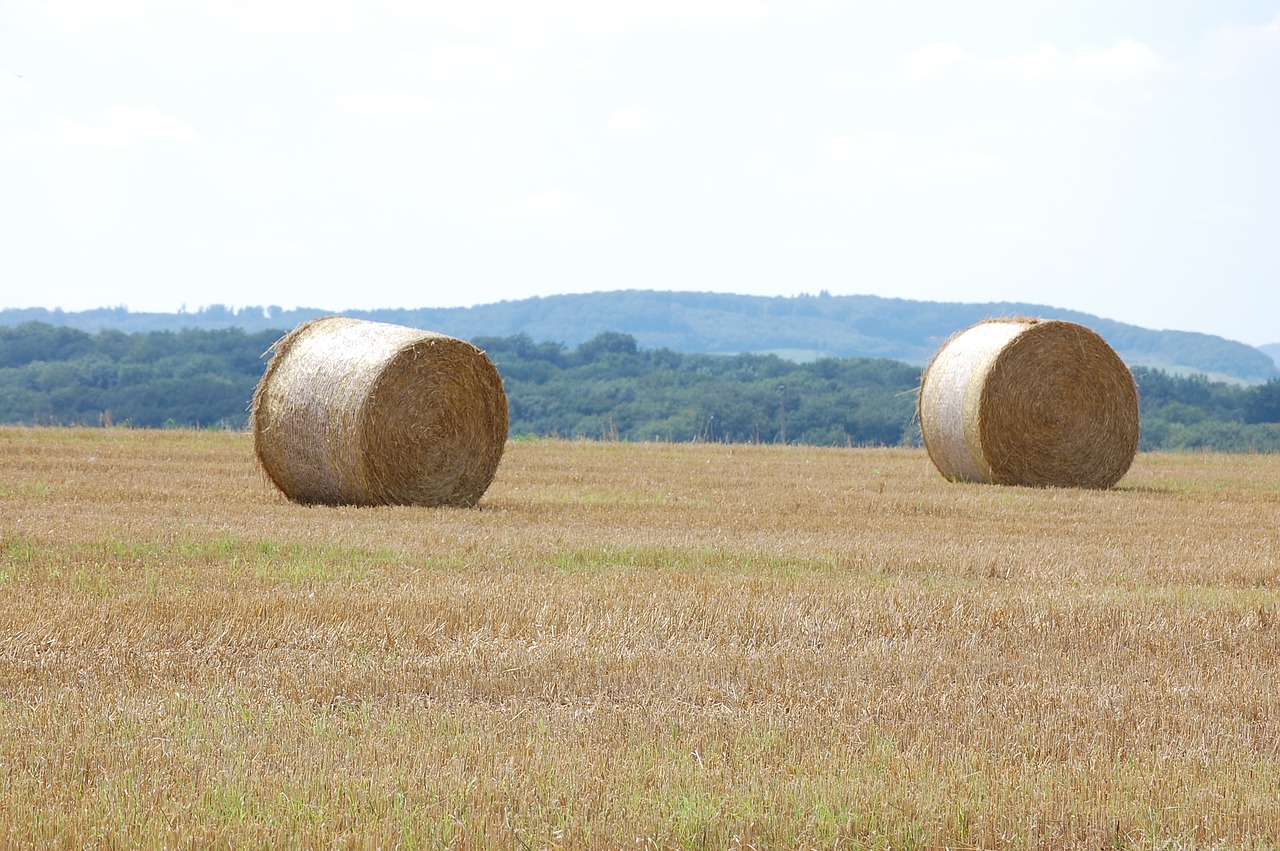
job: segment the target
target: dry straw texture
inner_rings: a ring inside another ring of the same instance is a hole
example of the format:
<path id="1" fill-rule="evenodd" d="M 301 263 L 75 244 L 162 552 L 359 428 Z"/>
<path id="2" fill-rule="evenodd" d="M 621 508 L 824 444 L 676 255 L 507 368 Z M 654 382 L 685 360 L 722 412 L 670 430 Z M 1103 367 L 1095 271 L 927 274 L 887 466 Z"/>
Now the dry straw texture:
<path id="1" fill-rule="evenodd" d="M 1280 849 L 1280 523 L 1280 454 L 1142 453 L 1115 490 L 958 487 L 922 471 L 922 449 L 533 440 L 509 442 L 479 524 L 475 512 L 408 508 L 303 510 L 273 495 L 252 461 L 252 436 L 238 432 L 0 427 L 0 849 L 545 849 L 557 851 L 723 849 L 969 849 L 973 851 L 1259 851 Z"/>
<path id="2" fill-rule="evenodd" d="M 955 335 L 943 345 L 926 368 L 919 393 L 918 412 L 924 442 L 931 459 L 942 474 L 952 479 L 1014 485 L 1108 488 L 1124 477 L 1137 451 L 1139 435 L 1137 391 L 1131 372 L 1105 341 L 1093 331 L 1076 323 L 1030 318 L 988 319 Z"/>
<path id="3" fill-rule="evenodd" d="M 271 479 L 291 499 L 300 503 L 375 505 L 396 504 L 469 506 L 476 504 L 492 481 L 502 456 L 508 432 L 508 408 L 500 376 L 484 352 L 467 342 L 439 334 L 395 325 L 330 316 L 303 324 L 274 344 L 272 358 L 254 394 L 252 419 L 256 457 Z"/>

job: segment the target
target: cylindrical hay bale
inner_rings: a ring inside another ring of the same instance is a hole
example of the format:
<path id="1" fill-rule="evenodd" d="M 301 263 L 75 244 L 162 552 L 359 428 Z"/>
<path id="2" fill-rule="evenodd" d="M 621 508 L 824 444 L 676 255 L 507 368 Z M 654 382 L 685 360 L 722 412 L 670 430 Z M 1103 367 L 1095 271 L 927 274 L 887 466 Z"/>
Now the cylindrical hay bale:
<path id="1" fill-rule="evenodd" d="M 508 434 L 508 405 L 499 373 L 484 352 L 469 343 L 444 335 L 390 324 L 330 316 L 302 324 L 272 346 L 273 355 L 254 394 L 252 419 L 256 457 L 272 481 L 289 499 L 306 504 L 471 506 L 478 502 L 496 474 Z"/>
<path id="2" fill-rule="evenodd" d="M 1138 395 L 1133 375 L 1107 342 L 1087 327 L 1067 321 L 1026 318 L 984 320 L 946 340 L 924 371 L 918 398 L 918 415 L 925 446 L 936 468 L 949 479 L 1016 485 L 1109 488 L 1124 477 L 1136 453 L 1139 439 Z"/>

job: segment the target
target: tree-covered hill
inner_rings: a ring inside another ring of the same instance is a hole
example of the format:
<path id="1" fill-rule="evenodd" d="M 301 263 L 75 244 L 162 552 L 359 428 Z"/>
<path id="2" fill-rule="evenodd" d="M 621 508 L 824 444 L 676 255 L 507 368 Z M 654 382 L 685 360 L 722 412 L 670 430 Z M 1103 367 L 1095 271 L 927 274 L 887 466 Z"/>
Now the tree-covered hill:
<path id="1" fill-rule="evenodd" d="M 0 422 L 36 424 L 128 424 L 151 427 L 223 424 L 240 428 L 247 422 L 248 402 L 265 366 L 261 356 L 280 335 L 279 331 L 260 331 L 250 334 L 238 329 L 164 331 L 128 334 L 114 329 L 93 333 L 35 322 L 9 328 L 0 327 Z"/>
<path id="2" fill-rule="evenodd" d="M 767 297 L 710 293 L 631 290 L 534 298 L 461 308 L 390 309 L 371 311 L 345 311 L 346 315 L 407 325 L 467 339 L 525 334 L 535 340 L 552 340 L 572 347 L 609 331 L 631 334 L 644 349 L 667 349 L 687 353 L 773 353 L 792 360 L 859 357 L 888 358 L 922 367 L 949 336 L 986 317 L 1023 315 L 1065 319 L 1087 325 L 1102 335 L 1131 367 L 1144 366 L 1181 374 L 1199 373 L 1215 379 L 1255 385 L 1280 376 L 1280 366 L 1258 349 L 1219 337 L 1191 332 L 1150 330 L 1075 311 L 1024 303 L 939 303 L 865 296 L 831 296 Z M 0 311 L 0 326 L 34 320 L 92 331 L 111 329 L 126 331 L 235 328 L 248 332 L 291 327 L 329 311 L 306 308 L 286 311 L 274 306 L 234 309 L 220 306 L 189 313 L 132 313 L 119 307 L 70 313 L 34 309 Z"/>
<path id="3" fill-rule="evenodd" d="M 920 438 L 914 409 L 921 368 L 890 359 L 824 358 L 801 363 L 771 355 L 683 354 L 670 349 L 645 349 L 628 333 L 604 332 L 572 348 L 523 335 L 473 338 L 495 361 L 509 399 L 511 434 L 632 440 L 766 442 L 848 445 L 917 444 Z M 0 328 L 0 423 L 211 427 L 246 428 L 251 397 L 266 365 L 265 354 L 284 329 L 246 332 L 238 328 L 127 333 L 111 330 L 94 333 L 37 322 Z M 1134 371 L 1139 386 L 1143 449 L 1213 449 L 1223 451 L 1280 451 L 1280 379 L 1250 387 L 1140 367 Z"/>

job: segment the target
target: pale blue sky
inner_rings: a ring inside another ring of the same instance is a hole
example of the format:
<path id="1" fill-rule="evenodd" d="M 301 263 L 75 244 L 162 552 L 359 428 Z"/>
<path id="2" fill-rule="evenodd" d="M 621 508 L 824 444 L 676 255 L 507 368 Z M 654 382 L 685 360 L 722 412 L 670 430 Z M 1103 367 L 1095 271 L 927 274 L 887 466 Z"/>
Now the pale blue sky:
<path id="1" fill-rule="evenodd" d="M 193 309 L 207 304 L 309 306 L 327 309 L 457 306 L 559 293 L 636 288 L 788 295 L 821 291 L 974 302 L 1017 300 L 1075 309 L 1146 327 L 1201 331 L 1259 345 L 1280 337 L 1280 0 L 1073 0 L 839 2 L 835 0 L 545 0 L 0 0 L 0 307 Z"/>

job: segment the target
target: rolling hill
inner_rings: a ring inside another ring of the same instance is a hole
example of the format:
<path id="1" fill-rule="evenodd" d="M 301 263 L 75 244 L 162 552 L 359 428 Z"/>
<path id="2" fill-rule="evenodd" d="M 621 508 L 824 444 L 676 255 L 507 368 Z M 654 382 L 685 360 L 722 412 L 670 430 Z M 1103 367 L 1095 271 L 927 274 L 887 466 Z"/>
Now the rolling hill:
<path id="1" fill-rule="evenodd" d="M 865 295 L 773 297 L 694 292 L 628 290 L 538 297 L 459 308 L 414 308 L 343 311 L 347 315 L 430 329 L 466 339 L 524 334 L 538 342 L 549 341 L 574 346 L 608 330 L 632 334 L 642 347 L 706 353 L 770 352 L 799 361 L 827 357 L 880 357 L 923 366 L 948 336 L 986 317 L 1028 315 L 1077 321 L 1100 333 L 1130 366 L 1143 366 L 1245 384 L 1256 384 L 1280 377 L 1280 368 L 1270 354 L 1242 343 L 1195 332 L 1147 329 L 1077 311 L 1026 303 L 925 302 Z M 272 306 L 238 308 L 215 306 L 192 313 L 135 313 L 119 307 L 75 312 L 39 309 L 0 310 L 0 325 L 37 321 L 95 331 L 106 329 L 141 331 L 239 327 L 248 332 L 287 328 L 332 311 L 310 308 L 287 310 Z"/>

